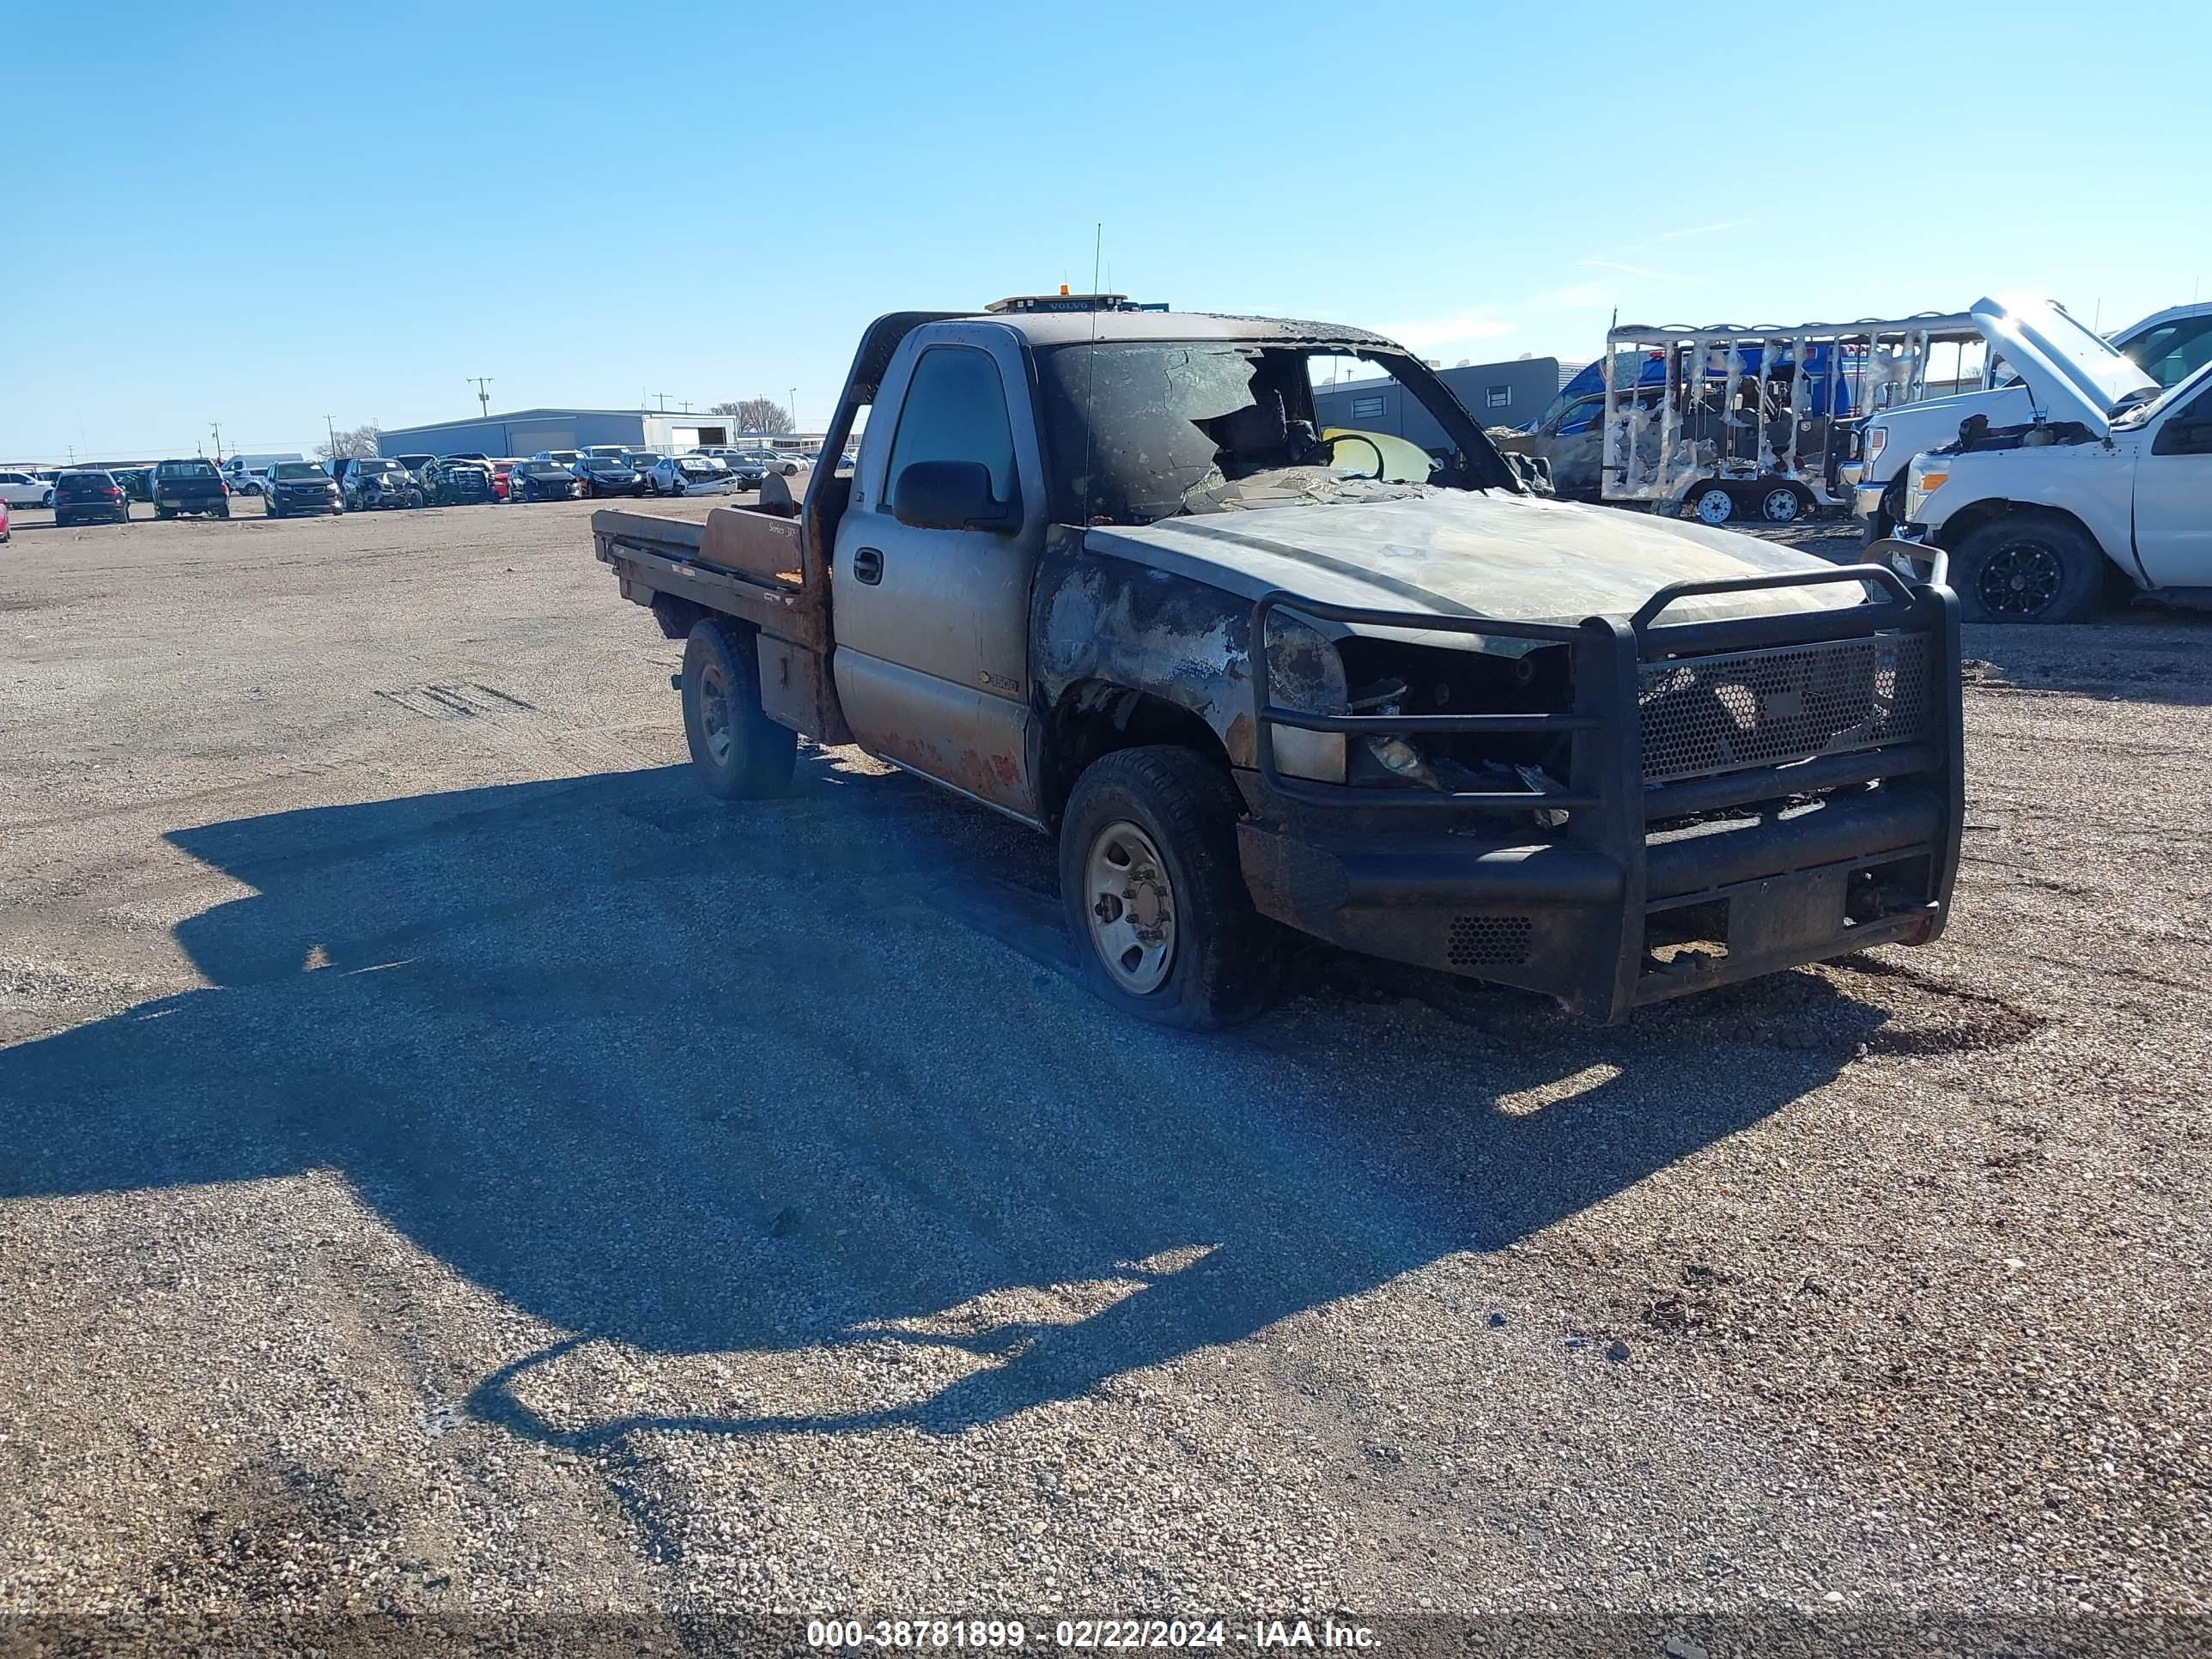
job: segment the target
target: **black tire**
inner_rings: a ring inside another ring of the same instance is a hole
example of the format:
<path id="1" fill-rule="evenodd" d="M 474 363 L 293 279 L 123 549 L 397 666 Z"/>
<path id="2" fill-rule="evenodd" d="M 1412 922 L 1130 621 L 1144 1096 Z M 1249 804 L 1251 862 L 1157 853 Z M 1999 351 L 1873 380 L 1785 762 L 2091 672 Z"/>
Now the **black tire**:
<path id="1" fill-rule="evenodd" d="M 755 635 L 740 625 L 719 617 L 706 617 L 693 626 L 686 642 L 682 672 L 684 720 L 689 749 L 696 775 L 708 793 L 724 800 L 772 799 L 788 793 L 795 762 L 797 734 L 768 717 L 761 701 Z"/>
<path id="2" fill-rule="evenodd" d="M 1875 512 L 1863 532 L 1862 545 L 1868 547 L 1893 535 L 1903 515 L 1905 475 L 1901 470 L 1886 488 Z"/>
<path id="3" fill-rule="evenodd" d="M 229 520 L 233 515 L 230 505 L 227 500 L 216 511 L 216 516 L 224 520 Z"/>
<path id="4" fill-rule="evenodd" d="M 126 524 L 131 522 L 133 514 L 131 504 L 126 501 L 121 507 L 118 522 Z"/>
<path id="5" fill-rule="evenodd" d="M 679 476 L 672 481 L 670 494 L 678 497 L 684 496 L 687 492 L 685 484 Z"/>
<path id="6" fill-rule="evenodd" d="M 286 515 L 277 501 L 273 496 L 269 498 L 264 506 L 264 517 L 270 519 L 282 519 Z"/>
<path id="7" fill-rule="evenodd" d="M 1235 837 L 1241 799 L 1225 769 L 1191 748 L 1152 744 L 1111 752 L 1091 765 L 1076 782 L 1061 823 L 1060 872 L 1064 911 L 1087 984 L 1103 1001 L 1139 1019 L 1182 1029 L 1210 1030 L 1251 1018 L 1267 1007 L 1275 984 L 1271 925 L 1255 911 L 1242 876 Z M 1129 989 L 1104 959 L 1108 947 L 1093 932 L 1090 870 L 1103 841 L 1118 828 L 1133 824 L 1152 842 L 1165 868 L 1173 935 L 1163 978 L 1142 994 Z"/>
<path id="8" fill-rule="evenodd" d="M 2014 512 L 1981 526 L 1965 535 L 1951 552 L 1951 584 L 1960 599 L 1961 618 L 1966 622 L 2060 623 L 2082 621 L 2094 612 L 2101 596 L 2106 559 L 2094 541 L 2073 523 L 2047 514 Z"/>

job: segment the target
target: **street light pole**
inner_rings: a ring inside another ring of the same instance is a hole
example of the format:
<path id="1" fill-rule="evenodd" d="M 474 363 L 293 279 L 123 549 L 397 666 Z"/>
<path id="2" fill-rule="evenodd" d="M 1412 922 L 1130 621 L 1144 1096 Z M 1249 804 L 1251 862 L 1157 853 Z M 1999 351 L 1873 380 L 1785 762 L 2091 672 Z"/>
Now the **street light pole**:
<path id="1" fill-rule="evenodd" d="M 788 390 L 787 410 L 792 422 L 792 428 L 794 434 L 798 433 L 800 425 L 798 414 L 796 398 L 796 390 L 795 386 Z"/>

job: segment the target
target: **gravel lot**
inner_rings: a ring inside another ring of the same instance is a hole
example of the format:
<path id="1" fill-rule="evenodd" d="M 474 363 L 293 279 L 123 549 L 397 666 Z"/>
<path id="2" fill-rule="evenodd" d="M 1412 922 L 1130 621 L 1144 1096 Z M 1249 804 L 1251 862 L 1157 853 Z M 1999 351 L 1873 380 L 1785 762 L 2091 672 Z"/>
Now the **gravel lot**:
<path id="1" fill-rule="evenodd" d="M 1784 975 L 1588 1030 L 1523 998 L 1317 952 L 1278 1012 L 1212 1039 L 1118 1022 L 1072 984 L 1042 840 L 844 750 L 810 753 L 793 802 L 724 809 L 681 771 L 678 654 L 593 562 L 583 504 L 59 531 L 25 511 L 0 569 L 0 1612 L 611 1612 L 647 1623 L 710 1609 L 1152 1612 L 1806 1609 L 2034 1614 L 2133 1609 L 2212 1613 L 2207 1067 L 2212 625 L 2131 613 L 2064 630 L 1969 630 L 1969 833 L 1956 920 L 1941 944 Z"/>

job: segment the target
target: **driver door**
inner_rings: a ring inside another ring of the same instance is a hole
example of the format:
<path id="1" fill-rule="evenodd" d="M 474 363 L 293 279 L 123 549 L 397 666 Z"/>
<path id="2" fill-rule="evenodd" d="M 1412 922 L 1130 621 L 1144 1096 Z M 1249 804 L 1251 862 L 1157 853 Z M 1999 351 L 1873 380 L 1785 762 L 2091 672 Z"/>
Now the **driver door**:
<path id="1" fill-rule="evenodd" d="M 833 672 L 847 720 L 865 749 L 988 803 L 1032 818 L 1036 807 L 1029 759 L 1028 611 L 1032 576 L 1048 527 L 1048 506 L 1025 364 L 1013 331 L 994 324 L 959 324 L 928 327 L 901 346 L 866 433 L 850 502 L 838 526 L 833 570 L 836 640 Z M 916 461 L 971 461 L 988 469 L 994 498 L 1021 503 L 1012 531 L 927 528 L 902 524 L 896 511 L 899 475 Z"/>
<path id="2" fill-rule="evenodd" d="M 2154 584 L 2165 587 L 2212 587 L 2212 383 L 2208 383 L 2197 395 L 2166 414 L 2138 456 L 2135 470 L 2134 514 L 2136 557 L 2144 573 Z"/>

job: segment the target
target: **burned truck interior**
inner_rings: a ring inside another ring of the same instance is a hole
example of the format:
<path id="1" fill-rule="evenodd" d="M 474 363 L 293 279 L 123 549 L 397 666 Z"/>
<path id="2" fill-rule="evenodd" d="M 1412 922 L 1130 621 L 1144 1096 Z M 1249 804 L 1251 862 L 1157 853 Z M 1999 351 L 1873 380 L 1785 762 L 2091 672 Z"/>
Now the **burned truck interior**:
<path id="1" fill-rule="evenodd" d="M 1524 489 L 1523 474 L 1499 455 L 1451 392 L 1419 362 L 1404 354 L 1331 344 L 1117 341 L 1054 346 L 1038 352 L 1039 377 L 1057 484 L 1067 496 L 1066 521 L 1096 525 L 1145 525 L 1166 517 L 1256 507 L 1407 498 L 1431 488 Z M 1312 364 L 1347 356 L 1370 366 L 1411 391 L 1454 441 L 1447 454 L 1433 454 L 1389 434 L 1323 430 L 1315 410 Z"/>

